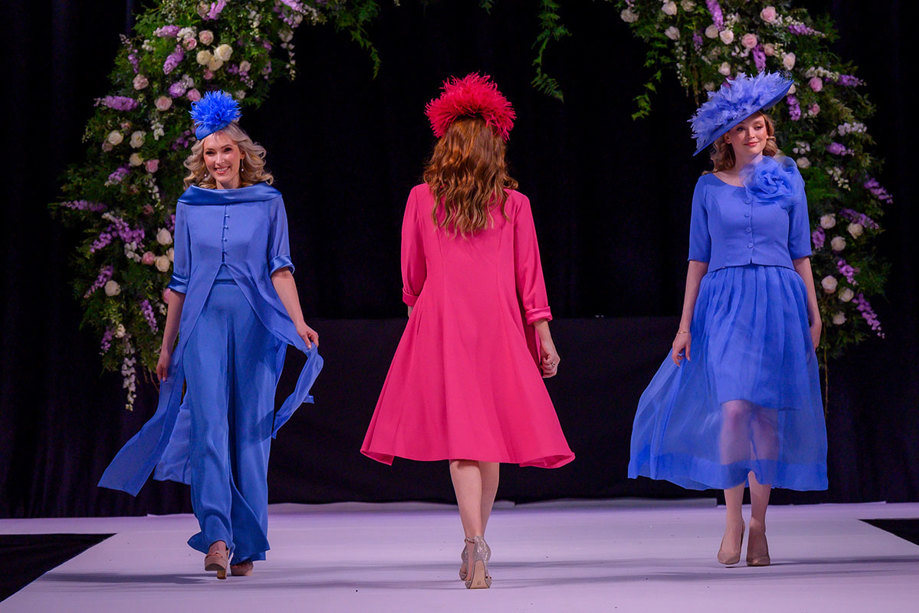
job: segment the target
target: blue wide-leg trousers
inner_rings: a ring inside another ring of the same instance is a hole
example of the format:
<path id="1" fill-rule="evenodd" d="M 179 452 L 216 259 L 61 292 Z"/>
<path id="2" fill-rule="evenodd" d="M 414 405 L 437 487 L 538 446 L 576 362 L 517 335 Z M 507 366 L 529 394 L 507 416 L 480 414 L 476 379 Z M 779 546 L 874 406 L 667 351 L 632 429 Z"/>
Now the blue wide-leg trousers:
<path id="1" fill-rule="evenodd" d="M 269 546 L 267 538 L 267 474 L 277 381 L 274 368 L 279 342 L 263 325 L 236 284 L 229 280 L 218 280 L 212 287 L 206 303 L 186 345 L 184 363 L 187 388 L 185 399 L 192 420 L 189 455 L 192 505 L 201 530 L 187 542 L 194 549 L 206 553 L 212 543 L 223 540 L 232 553 L 234 563 L 250 560 L 264 560 Z"/>

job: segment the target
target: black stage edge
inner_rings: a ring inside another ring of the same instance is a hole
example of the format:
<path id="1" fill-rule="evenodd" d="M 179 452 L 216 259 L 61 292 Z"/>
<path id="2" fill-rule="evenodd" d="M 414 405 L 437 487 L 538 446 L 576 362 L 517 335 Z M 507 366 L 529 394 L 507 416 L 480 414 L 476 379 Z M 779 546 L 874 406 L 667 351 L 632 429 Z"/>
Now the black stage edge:
<path id="1" fill-rule="evenodd" d="M 4 600 L 37 579 L 42 575 L 108 538 L 114 534 L 18 534 L 14 535 L 0 535 L 0 559 L 4 560 L 3 570 L 0 574 L 0 603 Z M 61 610 L 66 610 L 66 604 L 62 603 Z"/>
<path id="2" fill-rule="evenodd" d="M 919 546 L 919 519 L 911 518 L 909 519 L 868 519 L 860 520 L 868 524 L 886 531 Z"/>

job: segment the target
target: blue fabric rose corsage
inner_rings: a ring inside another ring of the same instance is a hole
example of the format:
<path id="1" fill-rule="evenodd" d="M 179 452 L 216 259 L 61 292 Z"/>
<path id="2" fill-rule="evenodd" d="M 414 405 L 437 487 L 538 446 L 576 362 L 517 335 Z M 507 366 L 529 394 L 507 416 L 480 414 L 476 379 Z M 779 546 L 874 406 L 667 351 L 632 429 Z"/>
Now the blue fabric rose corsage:
<path id="1" fill-rule="evenodd" d="M 777 160 L 773 157 L 765 156 L 759 163 L 745 167 L 741 172 L 746 194 L 745 199 L 748 203 L 755 202 L 761 205 L 770 205 L 779 204 L 786 209 L 791 208 L 795 202 L 799 191 L 798 184 L 798 172 L 794 162 L 787 157 Z"/>

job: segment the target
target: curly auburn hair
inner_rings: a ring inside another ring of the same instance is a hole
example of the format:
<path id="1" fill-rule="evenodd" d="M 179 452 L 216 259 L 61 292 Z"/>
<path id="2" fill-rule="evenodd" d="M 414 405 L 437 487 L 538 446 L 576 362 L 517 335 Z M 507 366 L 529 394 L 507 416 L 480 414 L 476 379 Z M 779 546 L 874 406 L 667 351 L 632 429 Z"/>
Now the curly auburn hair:
<path id="1" fill-rule="evenodd" d="M 464 236 L 486 228 L 492 223 L 491 208 L 499 206 L 503 215 L 508 217 L 504 208 L 507 198 L 505 190 L 517 188 L 518 182 L 509 176 L 505 157 L 506 147 L 503 139 L 487 126 L 482 118 L 470 117 L 456 120 L 438 141 L 424 171 L 423 178 L 430 188 L 435 200 L 432 216 L 436 225 Z"/>
<path id="2" fill-rule="evenodd" d="M 272 184 L 274 180 L 273 176 L 265 167 L 266 149 L 260 145 L 252 141 L 248 135 L 235 121 L 219 131 L 227 135 L 235 142 L 243 156 L 240 168 L 240 187 L 246 187 L 261 182 Z M 191 149 L 191 153 L 185 161 L 184 165 L 190 172 L 184 179 L 185 188 L 194 185 L 202 188 L 216 189 L 216 180 L 208 173 L 204 157 L 204 138 L 195 142 Z"/>
<path id="3" fill-rule="evenodd" d="M 732 146 L 725 142 L 725 135 L 723 135 L 715 141 L 710 156 L 714 167 L 712 172 L 717 172 L 731 169 L 735 166 L 736 160 Z M 777 145 L 775 137 L 775 127 L 773 119 L 763 112 L 759 112 L 758 116 L 764 119 L 768 136 L 766 144 L 762 154 L 771 157 L 777 155 L 780 151 Z"/>

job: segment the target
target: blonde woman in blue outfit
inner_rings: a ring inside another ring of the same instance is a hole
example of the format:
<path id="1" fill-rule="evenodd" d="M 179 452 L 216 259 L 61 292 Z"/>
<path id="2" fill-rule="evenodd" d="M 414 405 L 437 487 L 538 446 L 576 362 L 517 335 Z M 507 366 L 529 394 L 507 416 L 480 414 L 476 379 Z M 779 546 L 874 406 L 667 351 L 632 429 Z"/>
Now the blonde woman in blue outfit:
<path id="1" fill-rule="evenodd" d="M 668 480 L 689 489 L 724 489 L 727 514 L 725 533 L 716 559 L 728 566 L 740 561 L 744 532 L 742 505 L 745 486 L 750 485 L 751 509 L 746 564 L 759 567 L 771 564 L 764 528 L 771 487 L 805 490 L 826 490 L 826 435 L 815 350 L 821 336 L 821 322 L 810 263 L 810 229 L 803 180 L 792 160 L 778 154 L 772 120 L 762 112 L 785 97 L 793 82 L 777 74 L 762 73 L 754 78 L 741 75 L 721 87 L 700 108 L 691 120 L 698 153 L 713 145 L 714 172 L 701 176 L 693 193 L 688 270 L 682 316 L 670 353 L 642 395 L 633 427 L 629 476 Z"/>
<path id="2" fill-rule="evenodd" d="M 193 508 L 201 530 L 189 540 L 189 545 L 205 554 L 205 568 L 224 580 L 229 566 L 233 575 L 251 575 L 254 561 L 264 560 L 267 549 L 267 467 L 271 439 L 301 403 L 313 401 L 308 392 L 323 363 L 316 350 L 319 336 L 304 321 L 293 276 L 284 202 L 264 167 L 265 149 L 255 144 L 237 124 L 240 114 L 237 103 L 225 92 L 210 92 L 192 108 L 197 140 L 186 163 L 190 173 L 176 209 L 175 258 L 167 318 L 157 372 L 161 384 L 157 412 L 122 449 L 102 476 L 99 485 L 136 495 L 155 467 L 154 479 L 190 483 Z M 289 344 L 308 355 L 293 392 L 275 413 L 275 392 Z"/>

